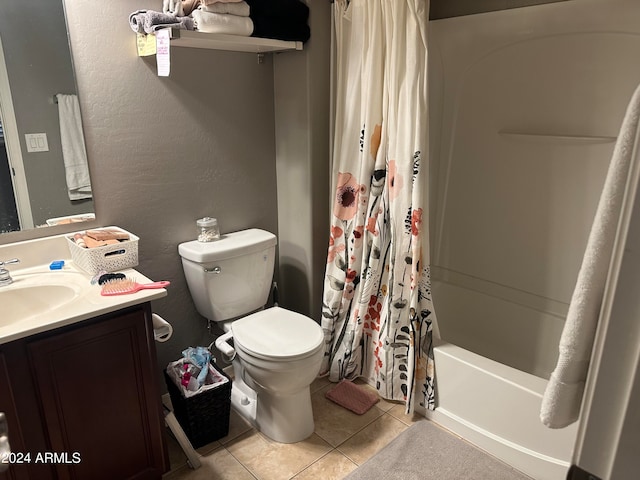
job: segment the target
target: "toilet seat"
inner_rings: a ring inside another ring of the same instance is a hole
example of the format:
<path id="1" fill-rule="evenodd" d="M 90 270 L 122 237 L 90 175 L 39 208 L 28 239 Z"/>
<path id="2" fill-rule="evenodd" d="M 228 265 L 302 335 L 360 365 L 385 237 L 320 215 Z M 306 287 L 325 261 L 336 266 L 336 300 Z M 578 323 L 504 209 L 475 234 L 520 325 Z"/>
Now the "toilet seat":
<path id="1" fill-rule="evenodd" d="M 324 339 L 323 331 L 318 324 L 308 317 L 279 307 L 272 307 L 232 322 L 231 331 L 235 346 L 240 350 L 254 357 L 265 360 L 280 361 L 291 361 L 305 358 L 314 354 L 322 347 Z"/>

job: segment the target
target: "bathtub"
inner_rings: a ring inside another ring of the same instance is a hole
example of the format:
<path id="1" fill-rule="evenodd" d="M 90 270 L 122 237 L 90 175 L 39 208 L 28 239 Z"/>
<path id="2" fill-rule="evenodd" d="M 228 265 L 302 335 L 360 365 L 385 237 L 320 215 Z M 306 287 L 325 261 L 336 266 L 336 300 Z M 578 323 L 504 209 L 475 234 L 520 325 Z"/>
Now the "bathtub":
<path id="1" fill-rule="evenodd" d="M 436 410 L 426 412 L 427 417 L 492 455 L 537 480 L 558 480 L 566 478 L 577 433 L 577 424 L 563 429 L 553 430 L 544 426 L 539 419 L 540 404 L 547 380 L 456 345 L 455 338 L 447 338 L 445 329 L 444 340 L 437 341 L 434 350 L 438 401 Z M 469 299 L 478 300 L 477 295 L 483 295 L 483 306 L 494 304 L 493 312 L 514 312 L 526 308 L 528 315 L 534 315 L 535 311 L 494 296 L 488 295 L 443 282 L 434 281 L 433 285 L 435 308 L 439 323 L 464 323 L 464 319 L 446 317 L 461 304 L 470 306 Z M 445 302 L 454 298 L 458 301 L 454 310 Z M 478 343 L 493 344 L 478 337 Z M 490 330 L 486 330 L 486 336 L 495 336 Z M 467 321 L 474 320 L 475 316 L 467 315 Z"/>
<path id="2" fill-rule="evenodd" d="M 429 21 L 430 213 L 432 292 L 440 344 L 434 349 L 438 407 L 428 417 L 535 479 L 565 479 L 577 435 L 577 424 L 562 429 L 550 430 L 539 421 L 540 399 L 557 360 L 558 344 L 622 118 L 640 77 L 640 62 L 632 60 L 640 49 L 639 11 L 636 0 L 585 0 L 556 3 Z"/>

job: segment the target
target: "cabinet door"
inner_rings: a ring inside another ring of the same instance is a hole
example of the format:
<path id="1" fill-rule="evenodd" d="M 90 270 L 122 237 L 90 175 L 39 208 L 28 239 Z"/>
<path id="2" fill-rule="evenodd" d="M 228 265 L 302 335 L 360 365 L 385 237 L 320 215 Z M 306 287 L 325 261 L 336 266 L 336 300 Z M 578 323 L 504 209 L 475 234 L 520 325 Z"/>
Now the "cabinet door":
<path id="1" fill-rule="evenodd" d="M 42 449 L 44 444 L 44 438 L 40 431 L 39 416 L 32 408 L 33 404 L 29 401 L 29 397 L 33 398 L 32 390 L 28 391 L 29 381 L 29 369 L 25 362 L 26 354 L 17 355 L 19 362 L 11 361 L 11 357 L 16 357 L 16 348 L 4 344 L 0 353 L 0 411 L 5 413 L 8 426 L 8 437 L 12 455 L 4 459 L 9 461 L 8 469 L 0 474 L 0 480 L 53 480 L 53 473 L 50 466 L 45 464 L 35 464 L 34 459 L 34 452 Z M 25 389 L 23 384 L 16 384 L 15 377 L 27 380 Z"/>
<path id="2" fill-rule="evenodd" d="M 0 351 L 0 411 L 5 413 L 9 429 L 9 442 L 13 452 L 24 452 L 22 436 L 17 419 L 14 396 L 9 377 L 4 355 Z M 0 474 L 0 480 L 20 480 L 29 478 L 28 472 L 23 468 L 16 465 L 10 465 L 9 468 Z M 7 461 L 10 459 L 0 459 L 0 461 Z"/>
<path id="3" fill-rule="evenodd" d="M 163 421 L 159 395 L 149 306 L 132 308 L 116 316 L 105 318 L 92 324 L 28 344 L 28 350 L 42 407 L 44 421 L 52 449 L 58 456 L 50 459 L 60 479 L 160 479 L 166 464 Z"/>

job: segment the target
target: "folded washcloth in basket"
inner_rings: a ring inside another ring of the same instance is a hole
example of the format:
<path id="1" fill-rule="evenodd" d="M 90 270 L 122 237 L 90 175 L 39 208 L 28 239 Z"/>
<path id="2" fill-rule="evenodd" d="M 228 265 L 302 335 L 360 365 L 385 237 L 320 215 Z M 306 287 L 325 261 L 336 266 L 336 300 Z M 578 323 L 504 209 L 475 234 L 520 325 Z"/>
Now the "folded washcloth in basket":
<path id="1" fill-rule="evenodd" d="M 242 36 L 251 36 L 253 29 L 253 23 L 249 17 L 213 13 L 198 9 L 196 9 L 192 14 L 195 24 L 196 29 L 201 32 L 210 33 L 226 34 Z"/>

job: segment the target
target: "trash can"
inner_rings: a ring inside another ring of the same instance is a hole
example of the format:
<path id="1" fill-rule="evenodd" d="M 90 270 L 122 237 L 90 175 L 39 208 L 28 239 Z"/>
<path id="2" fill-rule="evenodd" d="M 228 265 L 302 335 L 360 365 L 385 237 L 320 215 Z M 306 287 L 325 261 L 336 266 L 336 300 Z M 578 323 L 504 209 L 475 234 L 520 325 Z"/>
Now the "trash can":
<path id="1" fill-rule="evenodd" d="M 193 447 L 198 448 L 228 435 L 230 413 L 232 380 L 220 369 L 216 368 L 214 363 L 208 363 L 209 370 L 205 383 L 196 391 L 189 391 L 181 384 L 179 372 L 184 363 L 184 358 L 168 365 L 164 373 L 166 383 L 173 407 L 173 412 Z"/>

